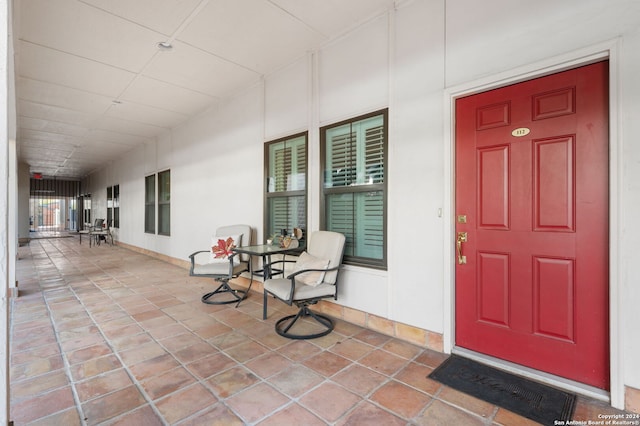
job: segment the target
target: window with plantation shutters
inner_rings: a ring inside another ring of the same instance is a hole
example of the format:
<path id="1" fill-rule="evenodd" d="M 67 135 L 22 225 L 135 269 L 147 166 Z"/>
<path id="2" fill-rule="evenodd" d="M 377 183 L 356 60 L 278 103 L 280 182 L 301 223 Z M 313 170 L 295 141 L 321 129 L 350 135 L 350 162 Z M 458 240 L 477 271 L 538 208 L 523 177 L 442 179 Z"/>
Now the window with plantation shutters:
<path id="1" fill-rule="evenodd" d="M 161 235 L 170 236 L 171 185 L 170 170 L 165 171 L 145 177 L 145 232 Z M 114 208 L 119 206 L 119 185 L 114 191 L 114 199 L 113 204 Z M 114 219 L 119 222 L 119 208 L 114 213 Z M 156 185 L 156 176 L 157 178 L 157 188 Z"/>
<path id="2" fill-rule="evenodd" d="M 107 224 L 112 224 L 113 222 L 113 187 L 109 186 L 111 187 L 107 187 Z"/>
<path id="3" fill-rule="evenodd" d="M 115 228 L 119 228 L 119 185 L 115 185 L 113 186 L 107 187 L 107 225 Z"/>
<path id="4" fill-rule="evenodd" d="M 387 110 L 379 112 L 330 126 L 321 129 L 321 155 L 323 162 L 322 168 L 324 172 L 322 223 L 324 229 L 340 232 L 346 236 L 345 263 L 382 268 L 386 268 L 386 243 L 385 239 L 386 213 L 386 186 L 385 173 L 387 138 Z"/>
<path id="5" fill-rule="evenodd" d="M 120 226 L 119 201 L 119 185 L 114 185 L 113 190 L 113 227 L 115 228 L 119 228 Z"/>
<path id="6" fill-rule="evenodd" d="M 156 212 L 155 208 L 156 204 L 156 175 L 154 174 L 145 177 L 145 220 L 144 224 L 145 228 L 145 233 L 151 233 L 155 234 L 156 230 L 156 221 L 155 223 Z"/>
<path id="7" fill-rule="evenodd" d="M 293 233 L 293 228 L 299 228 L 306 230 L 307 188 L 307 133 L 304 133 L 266 143 L 265 148 L 265 239 L 275 235 L 279 235 L 283 229 L 289 234 Z"/>
<path id="8" fill-rule="evenodd" d="M 170 186 L 170 169 L 159 173 L 158 174 L 158 234 L 168 236 L 170 235 L 170 193 L 171 195 Z"/>

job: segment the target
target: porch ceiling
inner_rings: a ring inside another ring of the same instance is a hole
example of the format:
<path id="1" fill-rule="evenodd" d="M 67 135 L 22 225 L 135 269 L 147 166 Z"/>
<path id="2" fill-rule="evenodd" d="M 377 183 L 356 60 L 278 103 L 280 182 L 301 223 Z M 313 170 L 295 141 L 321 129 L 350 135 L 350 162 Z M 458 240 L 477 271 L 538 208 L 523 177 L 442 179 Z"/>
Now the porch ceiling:
<path id="1" fill-rule="evenodd" d="M 271 72 L 392 7 L 395 0 L 42 0 L 14 1 L 13 21 L 15 56 L 18 159 L 29 165 L 30 172 L 38 172 L 47 177 L 80 179 L 140 144 L 148 143 L 158 134 L 178 125 L 236 91 L 253 83 Z M 173 48 L 167 51 L 158 48 L 158 42 L 170 42 Z"/>

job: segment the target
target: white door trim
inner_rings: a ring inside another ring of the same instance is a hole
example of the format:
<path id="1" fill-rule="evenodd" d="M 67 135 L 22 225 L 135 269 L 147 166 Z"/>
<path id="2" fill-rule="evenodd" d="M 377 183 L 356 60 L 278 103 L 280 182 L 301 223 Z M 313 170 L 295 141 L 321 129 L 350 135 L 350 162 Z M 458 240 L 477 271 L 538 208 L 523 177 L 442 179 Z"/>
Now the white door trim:
<path id="1" fill-rule="evenodd" d="M 450 354 L 455 347 L 455 261 L 454 246 L 455 222 L 455 102 L 457 98 L 547 75 L 606 59 L 609 60 L 609 189 L 609 277 L 610 315 L 609 319 L 610 339 L 610 403 L 614 408 L 624 409 L 624 396 L 622 338 L 620 332 L 621 310 L 619 274 L 620 268 L 619 258 L 621 197 L 620 191 L 622 178 L 622 142 L 620 137 L 619 87 L 619 40 L 615 39 L 610 41 L 588 47 L 487 77 L 444 88 L 444 164 L 445 168 L 444 191 L 444 240 L 443 244 L 444 262 L 444 326 L 443 335 L 444 351 Z"/>

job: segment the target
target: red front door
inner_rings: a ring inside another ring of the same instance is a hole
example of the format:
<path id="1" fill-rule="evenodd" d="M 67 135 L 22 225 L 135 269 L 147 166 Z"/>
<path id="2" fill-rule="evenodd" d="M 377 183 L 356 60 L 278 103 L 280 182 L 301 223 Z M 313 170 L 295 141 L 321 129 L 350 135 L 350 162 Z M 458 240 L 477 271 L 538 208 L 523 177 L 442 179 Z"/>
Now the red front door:
<path id="1" fill-rule="evenodd" d="M 460 99 L 456 103 L 456 236 L 459 240 L 456 267 L 456 345 L 603 389 L 609 387 L 608 321 L 608 61 L 590 65 Z"/>

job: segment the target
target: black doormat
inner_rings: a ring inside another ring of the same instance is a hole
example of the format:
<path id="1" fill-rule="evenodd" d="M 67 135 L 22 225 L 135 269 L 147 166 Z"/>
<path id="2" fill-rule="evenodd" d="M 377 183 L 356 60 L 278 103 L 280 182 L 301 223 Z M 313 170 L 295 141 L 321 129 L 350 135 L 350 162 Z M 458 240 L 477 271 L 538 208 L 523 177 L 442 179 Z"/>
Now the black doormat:
<path id="1" fill-rule="evenodd" d="M 549 386 L 528 380 L 453 354 L 431 373 L 428 377 L 455 389 L 513 412 L 545 425 L 553 425 L 557 421 L 566 421 L 571 419 L 576 398 L 574 394 L 568 393 Z"/>

